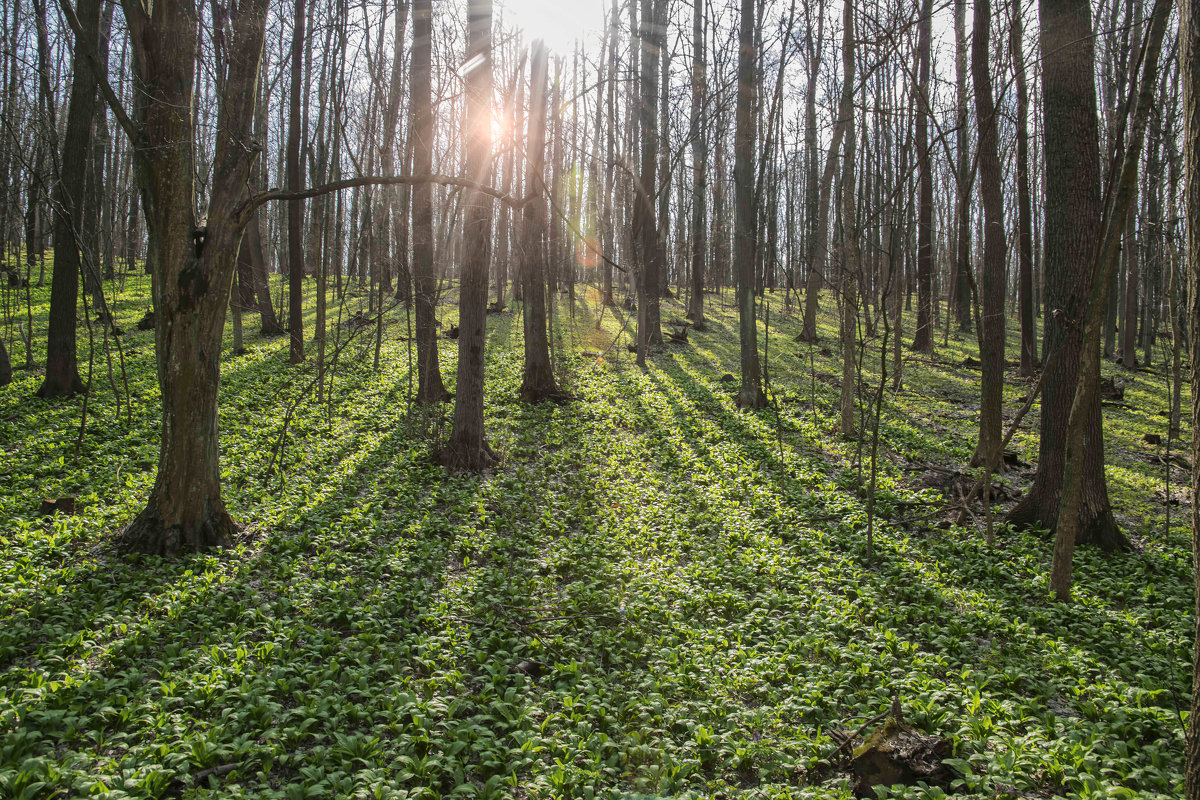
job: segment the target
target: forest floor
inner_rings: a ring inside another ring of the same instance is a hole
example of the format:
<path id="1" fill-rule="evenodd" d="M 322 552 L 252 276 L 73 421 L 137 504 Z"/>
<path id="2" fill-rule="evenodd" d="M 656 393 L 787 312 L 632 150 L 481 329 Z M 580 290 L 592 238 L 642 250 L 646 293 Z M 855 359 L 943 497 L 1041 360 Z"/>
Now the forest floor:
<path id="1" fill-rule="evenodd" d="M 185 797 L 846 798 L 852 793 L 842 741 L 899 699 L 908 724 L 952 742 L 953 784 L 881 790 L 883 797 L 1179 797 L 1191 672 L 1192 590 L 1186 501 L 1165 518 L 1163 448 L 1142 441 L 1147 432 L 1167 436 L 1165 374 L 1104 369 L 1125 383 L 1124 403 L 1104 408 L 1110 495 L 1135 550 L 1107 557 L 1089 547 L 1076 552 L 1074 603 L 1048 599 L 1049 535 L 997 527 L 995 547 L 985 545 L 981 522 L 953 528 L 932 512 L 973 451 L 978 407 L 975 339 L 952 336 L 932 360 L 906 353 L 903 391 L 884 393 L 873 558 L 864 557 L 869 449 L 835 432 L 840 359 L 833 308 L 824 309 L 821 343 L 796 344 L 799 319 L 773 294 L 768 360 L 772 409 L 741 413 L 732 402 L 737 363 L 736 319 L 728 298 L 709 297 L 710 329 L 657 351 L 645 372 L 635 366 L 611 309 L 595 331 L 596 302 L 556 305 L 555 367 L 575 402 L 529 406 L 518 400 L 522 358 L 520 312 L 488 316 L 486 428 L 501 465 L 483 475 L 447 474 L 428 454 L 448 433 L 450 407 L 413 408 L 404 309 L 390 311 L 375 372 L 373 328 L 342 348 L 321 403 L 308 390 L 315 365 L 288 366 L 286 338 L 259 338 L 256 315 L 246 315 L 248 353 L 226 356 L 221 394 L 221 452 L 227 505 L 243 529 L 235 549 L 173 561 L 113 557 L 105 544 L 141 507 L 153 482 L 160 419 L 151 334 L 134 328 L 150 301 L 147 279 L 130 277 L 116 303 L 129 397 L 115 351 L 111 374 L 98 328 L 86 430 L 80 439 L 81 398 L 50 403 L 32 398 L 41 376 L 21 370 L 0 395 L 0 797 Z M 1013 444 L 1023 462 L 1036 461 L 1036 413 L 1029 414 Z M 76 496 L 75 515 L 39 516 L 42 497 Z M 34 290 L 35 345 L 44 340 L 49 285 Z M 1008 419 L 1032 384 L 1013 375 L 1005 386 Z M 877 385 L 880 339 L 869 338 L 863 382 Z M 452 389 L 457 342 L 441 340 L 441 370 Z M 1009 495 L 1022 489 L 1032 471 L 1020 466 L 1000 479 Z M 365 301 L 352 296 L 330 319 L 347 318 Z M 288 409 L 295 408 L 281 460 L 277 446 Z M 1183 497 L 1187 472 L 1175 467 L 1173 496 Z M 87 331 L 81 325 L 82 371 L 89 372 Z M 664 302 L 664 320 L 683 316 L 677 301 Z"/>

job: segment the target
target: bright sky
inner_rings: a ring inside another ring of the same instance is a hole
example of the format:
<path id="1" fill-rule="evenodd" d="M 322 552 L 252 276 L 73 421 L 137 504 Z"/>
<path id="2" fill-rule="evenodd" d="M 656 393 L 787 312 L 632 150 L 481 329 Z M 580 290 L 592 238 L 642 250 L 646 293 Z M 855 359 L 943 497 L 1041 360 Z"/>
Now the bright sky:
<path id="1" fill-rule="evenodd" d="M 524 30 L 526 43 L 541 37 L 552 51 L 565 56 L 573 52 L 576 39 L 582 39 L 587 50 L 597 41 L 604 24 L 605 9 L 612 5 L 602 0 L 496 0 L 497 13 L 502 15 L 505 28 L 516 27 Z"/>

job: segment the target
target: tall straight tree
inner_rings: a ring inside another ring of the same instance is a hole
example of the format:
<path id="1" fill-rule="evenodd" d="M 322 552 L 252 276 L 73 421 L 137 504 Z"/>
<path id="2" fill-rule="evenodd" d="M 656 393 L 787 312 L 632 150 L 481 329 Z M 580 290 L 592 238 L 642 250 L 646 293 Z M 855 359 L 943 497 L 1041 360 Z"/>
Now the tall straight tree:
<path id="1" fill-rule="evenodd" d="M 466 176 L 477 185 L 465 190 L 463 217 L 463 252 L 459 309 L 460 315 L 457 382 L 452 435 L 443 456 L 443 462 L 454 469 L 479 470 L 495 462 L 495 457 L 485 441 L 483 416 L 484 362 L 492 200 L 481 188 L 489 183 L 491 165 L 492 45 L 492 0 L 468 0 L 468 35 L 466 59 L 461 69 L 465 75 L 466 111 L 464 138 Z"/>
<path id="2" fill-rule="evenodd" d="M 46 399 L 72 395 L 85 389 L 78 372 L 76 335 L 78 291 L 80 282 L 82 223 L 84 213 L 85 171 L 82 167 L 90 152 L 98 82 L 93 60 L 88 57 L 89 51 L 94 52 L 98 44 L 100 13 L 100 0 L 80 0 L 76 16 L 80 27 L 76 32 L 73 53 L 74 75 L 69 100 L 58 179 L 54 185 L 54 237 L 55 259 L 52 277 L 46 373 L 37 395 Z"/>
<path id="3" fill-rule="evenodd" d="M 1129 132 L 1121 160 L 1112 164 L 1104 197 L 1104 211 L 1099 228 L 1100 235 L 1093 247 L 1092 274 L 1082 322 L 1082 340 L 1078 379 L 1073 395 L 1065 439 L 1064 473 L 1049 586 L 1060 600 L 1069 600 L 1074 546 L 1080 534 L 1080 512 L 1083 502 L 1083 471 L 1079 463 L 1086 458 L 1088 411 L 1099 403 L 1102 324 L 1112 277 L 1115 273 L 1137 187 L 1138 167 L 1157 82 L 1156 73 L 1158 57 L 1174 0 L 1155 0 L 1148 36 L 1141 54 L 1142 76 L 1131 78 Z M 1119 137 L 1125 135 L 1126 120 L 1121 120 Z M 1138 86 L 1135 98 L 1132 86 Z"/>
<path id="4" fill-rule="evenodd" d="M 917 229 L 917 277 L 918 309 L 912 349 L 919 352 L 931 352 L 933 348 L 932 325 L 933 220 L 933 165 L 929 152 L 928 122 L 931 111 L 930 84 L 932 0 L 922 0 L 917 36 L 918 78 L 920 98 L 916 121 L 916 145 L 920 168 Z"/>
<path id="5" fill-rule="evenodd" d="M 640 139 L 639 185 L 636 196 L 636 209 L 633 223 L 639 266 L 637 271 L 638 309 L 638 363 L 644 366 L 646 349 L 661 342 L 659 287 L 660 253 L 655 205 L 658 162 L 658 92 L 659 68 L 664 36 L 656 23 L 654 0 L 641 0 L 639 40 L 640 44 L 640 112 L 638 116 Z"/>
<path id="6" fill-rule="evenodd" d="M 955 308 L 959 330 L 966 332 L 972 329 L 970 277 L 971 204 L 973 177 L 969 144 L 967 74 L 966 0 L 955 0 L 954 10 L 955 32 L 956 118 L 956 151 L 955 184 L 956 192 L 955 221 L 956 239 L 953 262 L 954 268 Z M 1020 1 L 1014 0 L 1014 7 L 1019 11 Z"/>
<path id="7" fill-rule="evenodd" d="M 706 232 L 707 228 L 707 141 L 703 116 L 707 76 L 706 42 L 704 28 L 706 4 L 705 0 L 693 0 L 692 46 L 693 50 L 691 109 L 689 123 L 689 130 L 692 141 L 693 171 L 691 246 L 691 291 L 689 316 L 698 330 L 704 329 L 704 308 L 705 266 L 707 250 Z"/>
<path id="8" fill-rule="evenodd" d="M 1045 312 L 1044 316 L 1046 373 L 1043 381 L 1038 464 L 1032 487 L 1007 517 L 1014 526 L 1056 528 L 1064 476 L 1066 434 L 1079 372 L 1083 341 L 1082 324 L 1091 284 L 1102 215 L 1100 186 L 1099 125 L 1095 84 L 1091 8 L 1089 0 L 1039 0 L 1045 176 L 1044 247 Z M 1087 407 L 1083 451 L 1079 460 L 1082 488 L 1077 543 L 1094 542 L 1108 551 L 1123 547 L 1126 541 L 1116 524 L 1107 494 L 1099 396 Z"/>
<path id="9" fill-rule="evenodd" d="M 1180 0 L 1179 64 L 1183 111 L 1185 180 L 1186 234 L 1188 243 L 1200 242 L 1200 0 Z M 1200 800 L 1200 503 L 1193 503 L 1191 513 L 1194 593 L 1193 671 L 1190 713 L 1186 739 L 1185 794 L 1187 800 Z M 1188 288 L 1187 301 L 1188 326 L 1191 354 L 1200 353 L 1200 247 L 1190 246 L 1186 255 Z M 1194 357 L 1191 363 L 1192 431 L 1200 431 L 1200 367 Z M 1192 472 L 1191 485 L 1193 497 L 1200 497 L 1200 436 L 1193 435 L 1191 443 Z"/>
<path id="10" fill-rule="evenodd" d="M 984 216 L 984 260 L 982 281 L 980 349 L 982 374 L 980 428 L 974 463 L 993 467 L 999 463 L 1002 445 L 1005 324 L 1005 231 L 1003 207 L 1003 179 L 998 146 L 998 126 L 992 88 L 989 60 L 991 0 L 974 0 L 972 51 L 972 69 L 978 132 L 978 150 L 980 187 Z"/>
<path id="11" fill-rule="evenodd" d="M 304 65 L 306 0 L 295 0 L 291 49 L 291 73 L 286 163 L 288 190 L 297 193 L 302 187 L 301 142 L 302 94 L 304 90 Z M 303 235 L 302 234 L 304 200 L 293 198 L 287 202 L 287 245 L 288 259 L 290 362 L 296 364 L 304 361 L 303 285 L 304 269 Z"/>
<path id="12" fill-rule="evenodd" d="M 841 197 L 842 239 L 841 302 L 842 380 L 840 394 L 840 427 L 843 437 L 854 437 L 857 432 L 855 414 L 857 358 L 858 286 L 858 248 L 856 224 L 855 167 L 857 141 L 854 111 L 852 107 L 847 117 L 840 193 Z M 853 91 L 855 75 L 854 6 L 852 0 L 843 0 L 843 94 Z"/>
<path id="13" fill-rule="evenodd" d="M 734 259 L 737 282 L 741 378 L 737 404 L 742 407 L 761 408 L 767 404 L 762 387 L 758 355 L 754 293 L 755 283 L 755 242 L 754 173 L 755 101 L 757 91 L 755 31 L 755 0 L 741 0 L 739 36 L 738 87 L 736 110 L 734 183 L 735 187 Z"/>
<path id="14" fill-rule="evenodd" d="M 523 325 L 524 331 L 524 368 L 520 394 L 528 402 L 536 402 L 559 395 L 550 361 L 546 319 L 545 239 L 546 221 L 545 177 L 546 101 L 548 74 L 547 52 L 542 41 L 535 41 L 532 46 L 530 100 L 526 154 L 526 188 L 532 199 L 524 208 L 522 237 L 524 268 L 522 272 L 524 303 Z"/>
<path id="15" fill-rule="evenodd" d="M 1027 377 L 1032 376 L 1036 370 L 1038 362 L 1034 301 L 1032 225 L 1028 119 L 1028 90 L 1023 50 L 1024 41 L 1023 13 L 1020 2 L 1012 2 L 1013 13 L 1010 34 L 1016 93 L 1016 167 L 1018 259 L 1018 297 L 1021 338 L 1020 375 Z"/>
<path id="16" fill-rule="evenodd" d="M 434 268 L 434 252 L 432 185 L 418 181 L 413 185 L 411 194 L 412 232 L 413 251 L 412 262 L 415 302 L 418 384 L 417 403 L 433 403 L 447 401 L 450 396 L 443 383 L 440 368 L 436 333 L 435 304 L 437 284 Z M 434 138 L 434 119 L 431 103 L 432 35 L 432 0 L 413 0 L 413 27 L 412 64 L 410 72 L 411 133 L 414 175 L 422 176 L 432 174 Z"/>

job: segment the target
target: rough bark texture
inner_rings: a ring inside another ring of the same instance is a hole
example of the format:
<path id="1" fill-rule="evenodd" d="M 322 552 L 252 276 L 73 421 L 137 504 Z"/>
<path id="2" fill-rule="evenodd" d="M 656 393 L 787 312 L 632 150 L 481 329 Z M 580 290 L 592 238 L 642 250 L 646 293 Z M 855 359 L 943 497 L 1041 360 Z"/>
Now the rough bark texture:
<path id="1" fill-rule="evenodd" d="M 638 301 L 638 334 L 639 344 L 638 363 L 644 365 L 645 348 L 661 343 L 659 288 L 660 254 L 655 206 L 656 180 L 658 165 L 658 133 L 657 122 L 659 70 L 663 35 L 656 29 L 653 0 L 642 0 L 640 20 L 640 109 L 639 120 L 640 146 L 639 187 L 637 193 L 633 224 L 640 268 L 637 275 Z"/>
<path id="2" fill-rule="evenodd" d="M 1035 320 L 1033 270 L 1032 222 L 1029 156 L 1028 109 L 1029 103 L 1023 49 L 1024 33 L 1022 11 L 1019 3 L 1014 3 L 1010 38 L 1015 77 L 1016 101 L 1016 153 L 1018 261 L 1018 298 L 1021 333 L 1020 376 L 1031 377 L 1038 367 L 1038 352 Z"/>
<path id="3" fill-rule="evenodd" d="M 980 355 L 982 379 L 979 439 L 973 460 L 974 464 L 995 465 L 1001 463 L 1005 330 L 1005 256 L 1006 248 L 1003 206 L 1002 171 L 999 157 L 996 112 L 993 97 L 989 64 L 990 20 L 990 0 L 975 0 L 972 46 L 972 73 L 979 133 L 978 147 L 980 187 L 984 216 L 984 262 L 982 278 Z"/>
<path id="4" fill-rule="evenodd" d="M 436 332 L 435 304 L 437 287 L 433 258 L 433 225 L 432 186 L 427 183 L 415 183 L 412 188 L 412 236 L 413 246 L 412 267 L 415 301 L 418 382 L 417 403 L 433 403 L 447 401 L 451 396 L 444 386 L 440 370 Z M 413 169 L 415 175 L 431 175 L 434 138 L 434 120 L 431 107 L 432 11 L 431 0 L 414 0 L 411 82 Z"/>
<path id="5" fill-rule="evenodd" d="M 248 0 L 241 5 L 233 23 L 225 91 L 218 118 L 207 230 L 198 229 L 195 215 L 192 105 L 198 35 L 193 23 L 197 9 L 187 0 L 162 0 L 147 14 L 140 3 L 129 0 L 124 9 L 129 23 L 144 140 L 137 145 L 138 173 L 146 215 L 156 322 L 156 360 L 163 405 L 161 444 L 156 480 L 145 508 L 123 532 L 118 542 L 118 549 L 166 556 L 229 544 L 235 528 L 221 497 L 217 405 L 222 334 L 241 233 L 246 221 L 236 212 L 256 153 L 244 146 L 250 141 L 268 0 Z"/>
<path id="6" fill-rule="evenodd" d="M 48 332 L 46 375 L 36 394 L 46 399 L 73 395 L 86 389 L 78 373 L 76 336 L 78 291 L 80 283 L 82 224 L 84 210 L 85 170 L 79 167 L 86 162 L 91 145 L 98 80 L 86 56 L 86 47 L 95 47 L 99 28 L 100 0 L 79 0 L 77 14 L 83 34 L 90 43 L 85 45 L 79 36 L 75 42 L 73 58 L 74 78 L 71 87 L 58 179 L 54 186 L 54 239 L 55 259 L 51 282 L 51 297 Z"/>
<path id="7" fill-rule="evenodd" d="M 847 118 L 840 193 L 842 206 L 841 324 L 842 360 L 842 378 L 840 394 L 840 431 L 845 438 L 857 436 L 855 413 L 857 394 L 858 253 L 857 234 L 855 218 L 855 165 L 857 140 L 854 113 L 852 109 Z M 843 92 L 851 91 L 855 80 L 854 13 L 852 0 L 843 0 Z"/>
<path id="8" fill-rule="evenodd" d="M 933 214 L 933 164 L 929 154 L 928 120 L 930 104 L 930 81 L 932 0 L 923 0 L 918 29 L 917 52 L 921 100 L 916 119 L 916 149 L 920 164 L 917 222 L 917 277 L 918 309 L 912 349 L 919 352 L 933 352 L 932 326 Z"/>
<path id="9" fill-rule="evenodd" d="M 1185 141 L 1184 145 L 1186 220 L 1186 235 L 1189 242 L 1200 242 L 1200 0 L 1180 0 L 1180 22 L 1179 45 Z M 1186 748 L 1185 777 L 1185 795 L 1188 800 L 1200 800 L 1200 504 L 1193 502 L 1191 515 L 1194 581 L 1195 585 L 1193 675 Z M 1200 353 L 1200 247 L 1191 246 L 1186 253 L 1188 291 L 1187 300 L 1191 353 Z M 1194 358 L 1191 365 L 1192 431 L 1200 431 L 1200 369 Z M 1193 497 L 1200 497 L 1200 436 L 1193 435 L 1191 445 L 1192 472 L 1191 483 Z"/>
<path id="10" fill-rule="evenodd" d="M 736 111 L 734 182 L 735 186 L 734 260 L 737 279 L 741 376 L 738 403 L 740 407 L 761 408 L 767 404 L 762 388 L 758 355 L 754 295 L 755 263 L 755 223 L 753 166 L 755 126 L 754 107 L 757 88 L 755 76 L 756 52 L 754 40 L 755 22 L 755 0 L 742 0 L 739 41 L 738 88 Z"/>
<path id="11" fill-rule="evenodd" d="M 704 305 L 705 265 L 707 250 L 707 140 L 703 127 L 703 110 L 707 69 L 706 60 L 706 44 L 704 32 L 704 15 L 706 4 L 703 0 L 694 0 L 692 37 L 693 59 L 691 113 L 689 122 L 693 153 L 693 182 L 691 240 L 691 294 L 688 315 L 698 330 L 704 328 Z"/>
<path id="12" fill-rule="evenodd" d="M 1038 468 L 1030 490 L 1010 513 L 1007 520 L 1018 527 L 1056 528 L 1064 471 L 1067 426 L 1079 373 L 1082 339 L 1081 325 L 1089 292 L 1101 218 L 1097 101 L 1093 74 L 1094 46 L 1091 31 L 1091 9 L 1087 0 L 1040 0 L 1040 44 L 1043 68 L 1043 109 L 1045 124 L 1045 355 L 1049 368 L 1043 382 Z M 1107 551 L 1123 547 L 1126 541 L 1115 522 L 1107 496 L 1099 399 L 1088 410 L 1081 474 L 1083 489 L 1078 543 L 1095 543 Z"/>
<path id="13" fill-rule="evenodd" d="M 289 300 L 288 325 L 290 340 L 289 362 L 295 364 L 304 362 L 303 288 L 304 258 L 302 235 L 303 215 L 303 200 L 293 199 L 287 202 L 287 239 Z M 305 33 L 305 14 L 306 0 L 296 0 L 291 48 L 291 73 L 289 115 L 286 150 L 286 180 L 289 191 L 296 192 L 302 188 L 301 147 L 301 114 Z"/>
<path id="14" fill-rule="evenodd" d="M 546 321 L 546 294 L 544 237 L 546 225 L 545 174 L 546 94 L 548 69 L 546 49 L 540 40 L 532 45 L 529 127 L 526 151 L 527 165 L 526 185 L 531 196 L 537 198 L 524 207 L 523 231 L 524 335 L 524 368 L 520 394 L 526 402 L 536 402 L 559 395 L 550 360 Z"/>
<path id="15" fill-rule="evenodd" d="M 463 250 L 460 297 L 460 331 L 458 345 L 457 389 L 451 438 L 442 456 L 442 462 L 453 469 L 478 470 L 494 463 L 495 458 L 485 441 L 483 424 L 484 355 L 492 199 L 476 187 L 464 192 L 463 233 Z M 487 186 L 490 178 L 492 67 L 491 37 L 492 19 L 492 0 L 469 0 L 466 89 L 465 172 L 471 180 Z"/>

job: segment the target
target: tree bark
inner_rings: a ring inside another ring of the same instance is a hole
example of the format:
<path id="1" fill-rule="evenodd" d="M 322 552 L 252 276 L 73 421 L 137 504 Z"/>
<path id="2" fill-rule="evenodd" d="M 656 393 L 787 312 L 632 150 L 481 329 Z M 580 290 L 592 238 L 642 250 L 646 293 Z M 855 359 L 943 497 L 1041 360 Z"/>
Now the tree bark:
<path id="1" fill-rule="evenodd" d="M 531 61 L 530 107 L 528 122 L 526 188 L 533 200 L 524 208 L 522 237 L 524 269 L 522 275 L 524 286 L 524 368 L 520 394 L 526 402 L 535 403 L 559 394 L 550 360 L 546 321 L 545 237 L 546 223 L 545 175 L 547 56 L 544 44 L 540 40 L 533 43 Z"/>
<path id="2" fill-rule="evenodd" d="M 73 51 L 74 78 L 71 87 L 58 179 L 53 188 L 55 257 L 52 277 L 47 349 L 46 375 L 36 394 L 45 399 L 69 396 L 86 390 L 78 372 L 76 335 L 78 291 L 80 285 L 82 222 L 84 213 L 85 171 L 82 167 L 88 159 L 93 131 L 93 117 L 97 93 L 97 77 L 85 52 L 99 43 L 100 0 L 80 0 L 76 13 L 82 32 L 76 36 Z"/>
<path id="3" fill-rule="evenodd" d="M 462 271 L 461 275 L 457 386 L 451 439 L 442 455 L 442 462 L 453 469 L 478 470 L 493 464 L 495 458 L 484 438 L 484 358 L 490 246 L 491 198 L 478 188 L 470 188 L 464 194 Z M 465 172 L 470 179 L 486 185 L 490 178 L 492 71 L 492 0 L 469 0 L 466 69 Z"/>
<path id="4" fill-rule="evenodd" d="M 979 441 L 972 461 L 975 465 L 1001 465 L 1005 332 L 1005 255 L 1006 249 L 1001 166 L 999 156 L 997 123 L 989 65 L 990 19 L 990 0 L 974 0 L 972 51 L 972 73 L 979 135 L 978 146 L 980 187 L 984 216 L 984 262 L 982 279 L 980 354 L 982 379 Z"/>
<path id="5" fill-rule="evenodd" d="M 1180 0 L 1179 60 L 1184 132 L 1186 235 L 1188 242 L 1200 242 L 1200 0 Z M 1185 777 L 1185 797 L 1189 800 L 1200 800 L 1200 503 L 1193 502 L 1191 513 L 1194 585 L 1195 589 L 1194 615 L 1193 678 L 1186 744 Z M 1188 331 L 1191 354 L 1200 353 L 1200 247 L 1191 246 L 1186 250 Z M 1194 357 L 1191 362 L 1192 432 L 1200 431 L 1200 367 Z M 1192 464 L 1191 485 L 1192 497 L 1200 497 L 1200 437 L 1193 433 L 1190 452 Z"/>
<path id="6" fill-rule="evenodd" d="M 1058 524 L 1065 463 L 1066 434 L 1083 352 L 1082 323 L 1091 285 L 1102 216 L 1097 108 L 1090 4 L 1085 0 L 1040 0 L 1040 45 L 1043 67 L 1043 103 L 1045 162 L 1044 282 L 1045 286 L 1045 358 L 1055 360 L 1043 381 L 1038 467 L 1030 490 L 1010 513 L 1007 521 L 1019 527 L 1037 526 L 1052 529 Z M 1083 487 L 1076 544 L 1092 542 L 1106 550 L 1120 549 L 1126 542 L 1113 517 L 1105 477 L 1100 405 L 1098 397 L 1087 406 L 1079 474 Z"/>
<path id="7" fill-rule="evenodd" d="M 250 140 L 265 26 L 267 0 L 247 0 L 233 19 L 225 91 L 218 114 L 207 230 L 199 228 L 195 217 L 193 96 L 198 32 L 194 24 L 197 8 L 188 0 L 161 0 L 148 14 L 136 0 L 127 0 L 123 6 L 130 30 L 143 141 L 136 143 L 137 170 L 146 212 L 156 325 L 156 360 L 163 405 L 160 451 L 156 480 L 145 508 L 121 534 L 118 549 L 167 556 L 229 544 L 236 529 L 221 497 L 217 405 L 222 337 L 238 247 L 245 222 L 236 212 L 256 153 L 244 145 Z"/>
<path id="8" fill-rule="evenodd" d="M 290 341 L 289 361 L 295 365 L 305 360 L 304 347 L 303 299 L 304 258 L 302 232 L 303 220 L 303 200 L 294 199 L 287 202 L 287 233 L 289 301 L 288 322 Z M 288 191 L 295 192 L 301 190 L 302 180 L 301 153 L 301 114 L 303 82 L 303 59 L 305 47 L 305 18 L 306 0 L 295 0 L 291 49 L 291 77 L 286 162 Z"/>
<path id="9" fill-rule="evenodd" d="M 930 83 L 932 0 L 923 0 L 917 36 L 918 81 L 922 99 L 917 109 L 916 128 L 916 145 L 920 168 L 917 231 L 917 277 L 918 309 L 912 350 L 929 354 L 933 349 L 932 326 L 933 219 L 933 165 L 929 153 L 928 123 L 930 103 Z"/>
<path id="10" fill-rule="evenodd" d="M 734 154 L 735 211 L 734 260 L 737 279 L 741 380 L 738 398 L 739 407 L 761 408 L 766 406 L 766 398 L 762 388 L 757 346 L 757 333 L 754 295 L 755 281 L 755 261 L 754 156 L 755 121 L 754 110 L 756 89 L 755 0 L 742 0 L 739 35 L 738 84 Z"/>
<path id="11" fill-rule="evenodd" d="M 414 283 L 418 381 L 417 402 L 425 404 L 443 402 L 450 398 L 441 376 L 436 333 L 435 305 L 437 286 L 433 256 L 433 222 L 432 185 L 418 182 L 412 186 L 412 234 L 413 246 L 412 269 Z M 433 148 L 435 135 L 431 98 L 432 20 L 432 0 L 414 0 L 412 62 L 410 74 L 413 154 L 413 171 L 422 175 L 432 173 Z"/>
<path id="12" fill-rule="evenodd" d="M 704 30 L 705 0 L 694 0 L 692 36 L 693 58 L 691 112 L 689 124 L 692 141 L 693 159 L 692 221 L 690 242 L 691 246 L 691 291 L 688 315 L 698 330 L 704 329 L 704 303 L 705 265 L 707 249 L 707 137 L 704 129 L 703 108 L 707 77 L 706 39 Z"/>
<path id="13" fill-rule="evenodd" d="M 1016 171 L 1017 189 L 1019 282 L 1018 297 L 1021 334 L 1020 375 L 1026 378 L 1034 375 L 1038 366 L 1038 353 L 1034 305 L 1032 222 L 1029 151 L 1028 114 L 1029 101 L 1023 50 L 1024 31 L 1021 4 L 1014 3 L 1010 38 L 1015 77 L 1016 101 Z"/>

